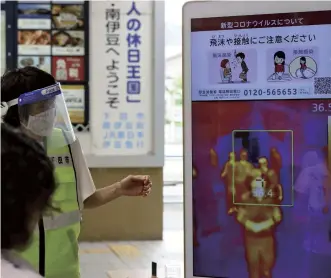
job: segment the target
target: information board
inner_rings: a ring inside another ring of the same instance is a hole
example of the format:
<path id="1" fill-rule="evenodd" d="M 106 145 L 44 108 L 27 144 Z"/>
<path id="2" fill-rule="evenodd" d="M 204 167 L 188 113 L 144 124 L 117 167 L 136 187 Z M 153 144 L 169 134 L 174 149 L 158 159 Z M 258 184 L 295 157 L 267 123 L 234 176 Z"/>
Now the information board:
<path id="1" fill-rule="evenodd" d="M 330 132 L 331 100 L 331 10 L 325 11 L 270 14 L 226 17 L 195 18 L 191 20 L 191 104 L 192 168 L 193 182 L 192 186 L 193 202 L 193 273 L 195 277 L 257 278 L 270 277 L 279 278 L 308 277 L 331 278 L 331 222 L 330 205 L 331 182 L 330 175 L 331 143 Z"/>
<path id="2" fill-rule="evenodd" d="M 154 5 L 153 1 L 95 1 L 92 6 L 92 13 L 104 15 L 91 22 L 91 35 L 92 47 L 97 50 L 93 53 L 93 59 L 99 61 L 91 66 L 91 88 L 98 93 L 98 97 L 91 105 L 92 122 L 94 131 L 93 136 L 93 152 L 101 156 L 114 155 L 126 156 L 133 155 L 153 155 L 153 122 L 153 102 L 156 94 L 153 90 L 153 82 L 154 74 L 153 67 L 154 33 L 153 11 Z M 102 44 L 99 39 L 101 31 L 103 38 Z"/>
<path id="3" fill-rule="evenodd" d="M 64 94 L 66 101 L 69 100 L 68 110 L 73 124 L 88 125 L 88 110 L 88 103 L 85 103 L 88 87 L 87 73 L 88 71 L 88 61 L 85 61 L 85 57 L 88 53 L 87 49 L 88 39 L 87 31 L 88 27 L 86 18 L 88 13 L 86 11 L 88 4 L 83 1 L 76 1 L 72 2 L 64 1 L 38 1 L 33 2 L 19 1 L 17 4 L 17 67 L 33 66 L 37 67 L 51 74 L 66 88 Z M 79 100 L 77 104 L 73 105 L 73 99 Z"/>

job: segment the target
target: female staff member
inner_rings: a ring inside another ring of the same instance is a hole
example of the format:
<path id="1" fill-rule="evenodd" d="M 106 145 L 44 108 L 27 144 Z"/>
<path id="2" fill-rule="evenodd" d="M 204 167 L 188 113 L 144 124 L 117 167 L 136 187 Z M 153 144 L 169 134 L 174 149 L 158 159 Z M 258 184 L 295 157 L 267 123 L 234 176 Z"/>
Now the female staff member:
<path id="1" fill-rule="evenodd" d="M 50 278 L 79 278 L 78 239 L 80 230 L 81 210 L 85 208 L 95 208 L 103 205 L 121 196 L 147 196 L 151 190 L 151 182 L 148 176 L 129 176 L 121 181 L 98 190 L 96 190 L 79 143 L 74 134 L 60 86 L 51 75 L 37 68 L 31 67 L 26 67 L 7 73 L 2 77 L 1 88 L 1 100 L 6 102 L 9 108 L 3 119 L 5 123 L 18 127 L 42 144 L 56 167 L 55 174 L 59 185 L 53 197 L 53 205 L 60 209 L 61 213 L 51 216 L 43 216 L 38 223 L 38 229 L 31 244 L 27 250 L 21 254 L 25 258 L 35 267 L 39 270 L 40 274 Z"/>
<path id="2" fill-rule="evenodd" d="M 2 209 L 1 226 L 1 277 L 6 278 L 37 278 L 41 276 L 34 272 L 33 268 L 14 254 L 13 250 L 23 249 L 27 246 L 39 219 L 43 211 L 50 206 L 50 198 L 56 188 L 53 165 L 46 155 L 43 149 L 37 142 L 18 130 L 11 129 L 7 124 L 1 124 L 1 203 Z"/>

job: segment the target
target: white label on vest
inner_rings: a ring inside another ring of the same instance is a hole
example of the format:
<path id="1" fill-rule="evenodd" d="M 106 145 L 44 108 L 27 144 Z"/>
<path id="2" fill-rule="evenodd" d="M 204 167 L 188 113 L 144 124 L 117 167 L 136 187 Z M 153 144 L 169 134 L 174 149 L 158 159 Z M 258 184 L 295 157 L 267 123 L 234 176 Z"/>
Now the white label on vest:
<path id="1" fill-rule="evenodd" d="M 68 166 L 72 166 L 72 159 L 70 154 L 69 153 L 67 154 L 55 156 L 51 156 L 49 157 L 53 163 L 55 167 L 59 167 L 63 166 L 67 167 Z"/>

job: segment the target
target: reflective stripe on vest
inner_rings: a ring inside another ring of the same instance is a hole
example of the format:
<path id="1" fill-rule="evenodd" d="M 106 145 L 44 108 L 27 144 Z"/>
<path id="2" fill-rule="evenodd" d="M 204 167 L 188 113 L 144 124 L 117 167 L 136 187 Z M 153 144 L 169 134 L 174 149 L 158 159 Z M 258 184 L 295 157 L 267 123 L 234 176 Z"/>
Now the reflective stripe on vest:
<path id="1" fill-rule="evenodd" d="M 72 225 L 76 223 L 80 223 L 81 221 L 81 213 L 79 210 L 75 210 L 77 211 L 74 211 L 63 213 L 53 216 L 45 216 L 43 217 L 44 225 L 44 229 L 46 230 L 50 230 L 57 229 Z M 36 230 L 38 230 L 38 226 L 37 225 Z"/>

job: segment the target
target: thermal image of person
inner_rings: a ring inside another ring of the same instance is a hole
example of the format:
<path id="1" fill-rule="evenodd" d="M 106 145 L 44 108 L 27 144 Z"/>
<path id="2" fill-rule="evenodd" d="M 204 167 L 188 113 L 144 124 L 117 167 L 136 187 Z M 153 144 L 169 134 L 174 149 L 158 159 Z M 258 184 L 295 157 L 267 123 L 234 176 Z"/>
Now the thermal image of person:
<path id="1" fill-rule="evenodd" d="M 220 64 L 221 69 L 221 73 L 222 79 L 224 82 L 232 83 L 232 72 L 230 64 L 230 61 L 227 59 L 223 59 Z"/>
<path id="2" fill-rule="evenodd" d="M 235 185 L 235 203 L 239 203 L 243 201 L 242 196 L 250 191 L 250 185 L 248 181 L 249 178 L 254 167 L 253 166 L 248 160 L 248 154 L 247 150 L 244 149 L 240 151 L 240 158 L 239 162 L 236 162 L 235 165 L 234 181 Z"/>
<path id="3" fill-rule="evenodd" d="M 258 159 L 259 168 L 261 169 L 263 175 L 266 175 L 267 174 L 269 170 L 268 165 L 268 161 L 266 157 L 262 157 Z"/>
<path id="4" fill-rule="evenodd" d="M 276 243 L 275 232 L 276 226 L 282 221 L 282 214 L 280 208 L 277 206 L 262 206 L 268 203 L 266 200 L 266 194 L 264 182 L 260 174 L 261 173 L 259 169 L 252 169 L 251 190 L 249 200 L 250 205 L 246 206 L 245 205 L 238 207 L 237 220 L 244 228 L 244 239 L 245 255 L 249 274 L 249 278 L 271 278 L 276 256 Z"/>
<path id="5" fill-rule="evenodd" d="M 273 79 L 277 79 L 281 80 L 283 75 L 285 71 L 285 60 L 286 56 L 284 52 L 282 51 L 277 51 L 274 55 L 274 67 L 275 65 Z"/>
<path id="6" fill-rule="evenodd" d="M 235 154 L 234 152 L 230 152 L 229 156 L 229 160 L 225 164 L 223 172 L 221 174 L 221 178 L 225 180 L 226 189 L 225 187 L 226 195 L 226 201 L 228 213 L 230 215 L 235 211 L 235 207 L 233 203 L 233 194 L 235 194 L 235 186 L 233 182 L 233 177 L 234 173 L 233 173 L 236 161 L 235 160 Z"/>
<path id="7" fill-rule="evenodd" d="M 234 152 L 230 152 L 229 156 L 229 160 L 226 163 L 223 171 L 221 175 L 222 178 L 226 178 L 230 177 L 230 172 L 232 175 L 232 171 L 234 167 L 235 161 L 235 154 Z"/>
<path id="8" fill-rule="evenodd" d="M 271 148 L 270 153 L 270 169 L 274 170 L 279 180 L 280 180 L 280 173 L 282 166 L 282 159 L 279 153 L 276 148 Z"/>
<path id="9" fill-rule="evenodd" d="M 213 167 L 217 167 L 218 165 L 218 157 L 216 151 L 213 149 L 211 149 L 210 152 L 210 160 L 211 164 Z"/>
<path id="10" fill-rule="evenodd" d="M 296 214 L 294 220 L 301 224 L 303 232 L 301 235 L 303 242 L 303 248 L 311 254 L 312 262 L 311 270 L 318 273 L 321 271 L 319 266 L 318 260 L 324 260 L 325 258 L 330 261 L 331 255 L 331 238 L 329 234 L 331 229 L 330 222 L 331 217 L 330 208 L 330 173 L 325 162 L 325 159 L 319 156 L 317 152 L 314 150 L 306 153 L 303 158 L 302 165 L 303 167 L 295 182 L 294 187 L 296 194 L 296 200 L 299 199 L 302 203 L 300 211 L 296 211 Z M 331 273 L 324 273 L 316 277 L 326 278 Z M 297 220 L 298 217 L 300 221 L 303 213 L 305 216 L 305 220 L 302 224 Z M 304 203 L 303 199 L 304 195 L 306 197 Z"/>
<path id="11" fill-rule="evenodd" d="M 267 180 L 265 181 L 266 195 L 266 202 L 267 200 L 269 204 L 280 205 L 283 200 L 283 189 L 282 185 L 278 182 L 278 179 L 276 175 L 271 171 L 269 171 L 269 174 Z"/>
<path id="12" fill-rule="evenodd" d="M 262 157 L 258 159 L 259 170 L 260 169 L 262 174 L 262 178 L 270 183 L 271 183 L 271 180 L 272 180 L 274 183 L 279 181 L 278 177 L 276 173 L 273 169 L 269 169 L 268 161 L 266 157 Z M 272 178 L 269 181 L 268 179 Z"/>
<path id="13" fill-rule="evenodd" d="M 279 177 L 274 169 L 269 169 L 267 157 L 262 157 L 258 159 L 259 167 L 259 168 L 261 172 L 261 177 L 263 180 L 266 192 L 266 201 L 270 201 L 267 203 L 272 204 L 279 205 L 283 199 L 283 190 L 282 186 L 279 181 Z M 281 160 L 281 158 L 279 155 L 279 159 Z"/>
<path id="14" fill-rule="evenodd" d="M 201 157 L 194 166 L 196 174 L 194 178 L 195 182 L 194 189 L 194 197 L 195 207 L 200 208 L 195 212 L 196 222 L 196 231 L 199 230 L 199 234 L 201 234 L 201 237 L 207 237 L 212 234 L 220 231 L 220 227 L 217 221 L 217 217 L 218 213 L 217 209 L 218 203 L 217 197 L 215 195 L 213 187 L 213 182 L 211 177 L 219 176 L 219 170 L 217 166 L 217 154 L 213 148 L 209 148 L 207 152 L 203 151 L 203 155 Z M 210 217 L 205 217 L 207 215 Z"/>
<path id="15" fill-rule="evenodd" d="M 193 244 L 195 247 L 199 246 L 199 244 L 197 236 L 197 225 L 196 214 L 197 213 L 193 212 Z M 197 172 L 195 167 L 193 167 L 192 176 L 193 174 L 193 180 L 196 179 L 197 175 Z M 195 202 L 196 204 L 194 197 L 193 200 L 193 209 L 196 208 Z"/>
<path id="16" fill-rule="evenodd" d="M 248 161 L 248 151 L 246 149 L 242 149 L 240 152 L 240 161 L 239 161 L 244 167 L 246 171 L 247 175 L 250 174 L 253 168 L 253 164 Z"/>

